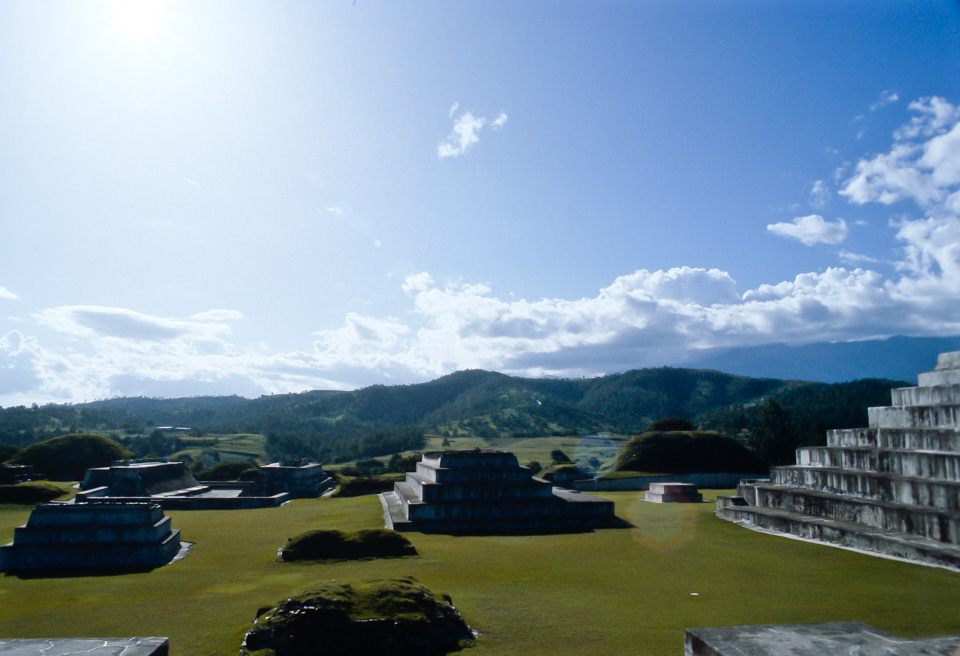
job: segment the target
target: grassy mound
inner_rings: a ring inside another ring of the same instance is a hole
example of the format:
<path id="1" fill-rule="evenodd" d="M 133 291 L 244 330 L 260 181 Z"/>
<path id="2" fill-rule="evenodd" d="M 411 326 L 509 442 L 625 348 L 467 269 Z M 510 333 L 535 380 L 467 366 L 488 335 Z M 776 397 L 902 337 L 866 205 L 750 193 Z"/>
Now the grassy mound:
<path id="1" fill-rule="evenodd" d="M 353 477 L 337 475 L 338 488 L 334 496 L 346 497 L 380 493 L 393 490 L 395 482 L 405 481 L 405 473 L 391 473 L 387 474 Z"/>
<path id="2" fill-rule="evenodd" d="M 132 458 L 134 454 L 116 442 L 100 435 L 90 434 L 71 434 L 50 439 L 28 446 L 9 459 L 8 464 L 17 465 L 33 465 L 38 472 L 42 472 L 50 480 L 82 480 L 87 468 L 108 466 L 115 460 Z"/>
<path id="3" fill-rule="evenodd" d="M 231 461 L 221 462 L 208 469 L 204 469 L 194 472 L 194 477 L 199 481 L 235 481 L 240 480 L 245 473 L 250 472 L 254 473 L 258 471 L 258 467 L 256 463 L 249 460 Z"/>
<path id="4" fill-rule="evenodd" d="M 570 482 L 590 477 L 590 475 L 578 468 L 576 464 L 571 463 L 569 464 L 561 464 L 552 466 L 540 471 L 538 475 L 539 477 L 552 482 Z"/>
<path id="5" fill-rule="evenodd" d="M 417 554 L 416 549 L 406 537 L 394 531 L 386 529 L 364 529 L 353 533 L 336 530 L 318 530 L 310 531 L 289 539 L 282 549 L 280 554 L 284 561 L 337 559 L 347 560 L 371 557 L 398 557 Z"/>
<path id="6" fill-rule="evenodd" d="M 620 452 L 615 471 L 650 472 L 675 474 L 729 472 L 734 473 L 765 473 L 769 470 L 765 463 L 745 447 L 728 437 L 710 431 L 650 431 L 633 438 Z"/>
<path id="7" fill-rule="evenodd" d="M 246 634 L 241 652 L 241 656 L 269 648 L 278 656 L 328 656 L 366 654 L 400 655 L 420 653 L 441 654 L 468 644 L 473 638 L 471 631 L 448 597 L 442 597 L 430 591 L 412 577 L 376 580 L 356 584 L 331 582 L 324 582 L 284 600 L 259 615 L 253 626 Z"/>
<path id="8" fill-rule="evenodd" d="M 68 493 L 54 484 L 40 482 L 10 485 L 0 485 L 0 503 L 21 504 L 27 504 L 31 505 L 50 501 Z"/>

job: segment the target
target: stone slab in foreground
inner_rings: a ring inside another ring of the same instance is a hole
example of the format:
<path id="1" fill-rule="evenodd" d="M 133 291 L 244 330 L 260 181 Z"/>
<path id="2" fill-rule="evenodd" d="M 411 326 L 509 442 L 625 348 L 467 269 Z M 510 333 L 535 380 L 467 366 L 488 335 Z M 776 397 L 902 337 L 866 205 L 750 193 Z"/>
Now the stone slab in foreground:
<path id="1" fill-rule="evenodd" d="M 33 639 L 0 639 L 0 656 L 167 656 L 169 652 L 169 639 L 164 637 L 140 637 L 138 638 L 107 638 L 99 639 L 81 638 Z"/>
<path id="2" fill-rule="evenodd" d="M 859 656 L 952 656 L 960 652 L 960 636 L 946 636 L 915 638 L 902 638 L 876 629 L 860 622 L 837 622 L 812 624 L 779 624 L 686 629 L 684 638 L 685 656 L 848 656 L 852 654 Z"/>

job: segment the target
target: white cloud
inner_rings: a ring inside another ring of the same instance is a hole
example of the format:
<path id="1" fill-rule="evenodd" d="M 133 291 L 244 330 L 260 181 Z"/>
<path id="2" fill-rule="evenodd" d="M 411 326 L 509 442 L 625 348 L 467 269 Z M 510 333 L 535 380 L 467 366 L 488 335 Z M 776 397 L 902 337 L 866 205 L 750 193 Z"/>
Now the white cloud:
<path id="1" fill-rule="evenodd" d="M 202 185 L 196 181 L 188 177 L 184 176 L 183 181 L 192 187 L 197 190 L 202 190 Z"/>
<path id="2" fill-rule="evenodd" d="M 17 300 L 19 299 L 18 295 L 14 293 L 6 288 L 0 285 L 0 299 L 11 300 Z"/>
<path id="3" fill-rule="evenodd" d="M 858 205 L 876 201 L 887 205 L 903 200 L 912 200 L 927 211 L 940 209 L 955 213 L 960 210 L 960 108 L 937 96 L 910 103 L 909 109 L 919 114 L 895 133 L 893 146 L 890 151 L 858 162 L 853 176 L 847 180 L 839 193 Z"/>
<path id="4" fill-rule="evenodd" d="M 886 90 L 881 93 L 880 99 L 870 105 L 870 111 L 873 112 L 883 107 L 896 102 L 899 100 L 899 96 L 897 92 Z"/>
<path id="5" fill-rule="evenodd" d="M 212 309 L 208 311 L 191 315 L 190 319 L 198 321 L 211 321 L 216 322 L 241 320 L 245 316 L 240 312 L 235 310 L 221 309 Z"/>
<path id="6" fill-rule="evenodd" d="M 768 225 L 766 229 L 780 236 L 799 240 L 805 245 L 809 246 L 819 243 L 835 245 L 844 241 L 848 234 L 848 227 L 842 218 L 833 223 L 826 221 L 819 214 L 795 218 L 791 223 L 782 222 Z"/>
<path id="7" fill-rule="evenodd" d="M 342 216 L 343 212 L 343 208 L 333 206 L 324 207 L 326 211 L 338 217 Z"/>
<path id="8" fill-rule="evenodd" d="M 319 330 L 304 350 L 276 354 L 265 346 L 235 347 L 228 322 L 243 318 L 234 310 L 213 309 L 184 319 L 156 317 L 127 309 L 92 306 L 54 307 L 34 314 L 29 319 L 68 338 L 54 348 L 31 333 L 27 324 L 0 337 L 0 403 L 52 400 L 72 401 L 131 394 L 240 393 L 247 395 L 321 388 L 345 388 L 377 382 L 413 382 L 473 366 L 525 375 L 583 376 L 674 363 L 696 349 L 784 342 L 795 344 L 897 335 L 960 335 L 960 212 L 958 207 L 957 128 L 960 112 L 940 98 L 911 103 L 911 111 L 920 114 L 895 133 L 890 151 L 860 161 L 843 194 L 853 203 L 888 202 L 890 195 L 914 202 L 924 215 L 892 222 L 899 247 L 890 277 L 869 269 L 836 267 L 739 292 L 735 279 L 725 271 L 692 267 L 628 272 L 588 297 L 524 299 L 497 293 L 488 284 L 457 281 L 438 282 L 425 270 L 408 276 L 398 285 L 409 297 L 409 308 L 398 317 L 348 313 L 341 325 Z M 767 227 L 772 232 L 810 244 L 843 242 L 848 224 L 813 215 Z M 838 257 L 853 267 L 868 267 L 875 258 L 840 249 Z"/>
<path id="9" fill-rule="evenodd" d="M 813 206 L 817 208 L 823 208 L 829 200 L 831 195 L 830 189 L 827 186 L 823 180 L 817 180 L 813 185 L 810 192 L 810 201 Z"/>
<path id="10" fill-rule="evenodd" d="M 838 257 L 843 261 L 848 264 L 856 265 L 864 263 L 879 263 L 878 259 L 866 255 L 844 250 L 838 251 Z"/>
<path id="11" fill-rule="evenodd" d="M 439 158 L 456 157 L 464 154 L 475 144 L 479 142 L 479 133 L 488 124 L 495 130 L 499 130 L 508 120 L 506 113 L 501 113 L 491 122 L 484 117 L 476 117 L 470 112 L 464 112 L 455 121 L 450 135 L 438 146 L 437 150 Z M 450 112 L 451 118 L 459 105 L 455 103 Z"/>
<path id="12" fill-rule="evenodd" d="M 459 103 L 458 102 L 454 102 L 451 106 L 449 111 L 448 114 L 448 118 L 452 118 L 455 113 L 459 107 Z"/>
<path id="13" fill-rule="evenodd" d="M 402 290 L 407 293 L 418 291 L 423 291 L 434 284 L 433 278 L 426 272 L 420 272 L 420 273 L 408 275 L 405 279 L 402 285 Z"/>

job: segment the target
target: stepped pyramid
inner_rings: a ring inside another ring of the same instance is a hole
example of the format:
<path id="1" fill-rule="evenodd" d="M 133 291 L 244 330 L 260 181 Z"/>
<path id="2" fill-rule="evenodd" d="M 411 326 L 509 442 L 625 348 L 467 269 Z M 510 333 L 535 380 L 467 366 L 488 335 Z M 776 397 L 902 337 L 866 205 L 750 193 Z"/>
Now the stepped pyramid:
<path id="1" fill-rule="evenodd" d="M 534 477 L 530 468 L 519 465 L 514 453 L 499 451 L 445 451 L 424 453 L 415 472 L 407 473 L 405 481 L 396 483 L 393 491 L 380 494 L 386 528 L 401 531 L 464 532 L 487 532 L 525 530 L 581 529 L 616 525 L 613 502 L 596 496 L 554 486 L 550 482 Z"/>
<path id="2" fill-rule="evenodd" d="M 828 430 L 826 447 L 809 447 L 797 449 L 797 465 L 771 468 L 770 480 L 744 481 L 738 488 L 738 496 L 720 496 L 717 500 L 717 516 L 758 529 L 960 570 L 960 372 L 960 351 L 940 354 L 935 371 L 920 374 L 917 387 L 893 389 L 891 407 L 869 408 L 869 428 Z"/>
<path id="3" fill-rule="evenodd" d="M 10 571 L 51 568 L 134 566 L 159 566 L 167 563 L 177 556 L 181 546 L 179 529 L 171 529 L 169 516 L 164 515 L 159 505 L 150 503 L 113 503 L 93 502 L 81 504 L 51 502 L 38 504 L 32 512 L 26 525 L 14 529 L 14 542 L 0 547 L 0 571 Z"/>

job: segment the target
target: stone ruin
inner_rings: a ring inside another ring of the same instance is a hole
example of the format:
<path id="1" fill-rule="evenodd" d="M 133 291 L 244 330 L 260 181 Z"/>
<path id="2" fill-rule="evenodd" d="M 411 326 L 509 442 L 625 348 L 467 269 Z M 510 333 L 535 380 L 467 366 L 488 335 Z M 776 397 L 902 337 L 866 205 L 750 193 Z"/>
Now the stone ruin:
<path id="1" fill-rule="evenodd" d="M 65 638 L 43 639 L 0 639 L 0 656 L 169 656 L 169 639 L 164 637 L 139 637 L 137 638 Z"/>
<path id="2" fill-rule="evenodd" d="M 741 482 L 736 496 L 722 496 L 717 499 L 717 516 L 752 528 L 954 569 L 960 568 L 960 351 L 940 354 L 935 371 L 919 374 L 918 386 L 892 390 L 892 406 L 869 409 L 869 428 L 828 430 L 827 447 L 808 447 L 797 449 L 797 465 L 771 468 L 770 479 Z"/>
<path id="3" fill-rule="evenodd" d="M 334 487 L 333 481 L 323 470 L 320 464 L 300 460 L 284 461 L 261 466 L 255 481 L 220 482 L 198 481 L 191 475 L 182 462 L 171 462 L 156 460 L 118 461 L 107 467 L 88 469 L 76 499 L 76 503 L 84 503 L 91 499 L 140 502 L 147 501 L 157 503 L 166 509 L 235 509 L 276 507 L 293 498 L 315 497 Z"/>
<path id="4" fill-rule="evenodd" d="M 691 483 L 651 483 L 645 494 L 645 500 L 657 503 L 698 503 L 703 502 L 703 496 L 698 490 L 697 486 Z"/>
<path id="5" fill-rule="evenodd" d="M 616 521 L 612 502 L 602 498 L 554 486 L 548 482 L 534 477 L 531 468 L 520 466 L 514 453 L 500 451 L 446 451 L 424 453 L 415 472 L 407 473 L 405 481 L 396 483 L 393 491 L 380 494 L 386 528 L 399 531 L 460 532 L 485 532 L 527 530 L 581 529 L 613 525 Z"/>
<path id="6" fill-rule="evenodd" d="M 287 493 L 294 498 L 309 498 L 319 496 L 335 487 L 335 482 L 322 468 L 321 464 L 297 458 L 289 460 L 285 460 L 261 466 L 254 486 L 258 494 L 265 496 Z"/>
<path id="7" fill-rule="evenodd" d="M 960 651 L 960 636 L 946 636 L 915 638 L 902 638 L 876 629 L 860 622 L 831 622 L 808 624 L 780 624 L 686 629 L 684 638 L 685 656 L 826 656 L 956 656 Z"/>
<path id="8" fill-rule="evenodd" d="M 150 503 L 98 503 L 76 504 L 51 502 L 36 505 L 25 526 L 16 527 L 13 542 L 0 547 L 0 571 L 15 571 L 54 568 L 136 566 L 158 566 L 171 562 L 181 550 L 180 530 L 171 528 L 169 517 L 164 515 L 159 505 Z"/>

